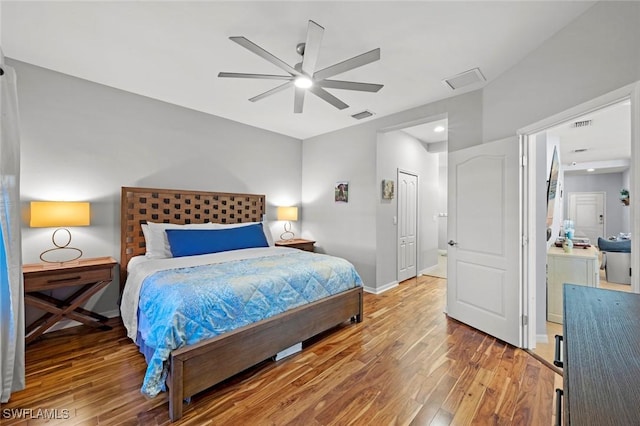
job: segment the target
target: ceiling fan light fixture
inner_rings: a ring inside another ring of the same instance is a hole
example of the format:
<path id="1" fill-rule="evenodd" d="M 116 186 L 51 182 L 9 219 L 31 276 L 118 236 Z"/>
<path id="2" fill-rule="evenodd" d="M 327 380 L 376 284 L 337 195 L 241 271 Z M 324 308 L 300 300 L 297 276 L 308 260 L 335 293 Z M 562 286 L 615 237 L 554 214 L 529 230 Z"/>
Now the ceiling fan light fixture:
<path id="1" fill-rule="evenodd" d="M 296 87 L 304 89 L 307 89 L 313 86 L 313 82 L 309 77 L 305 76 L 300 76 L 295 78 L 294 83 Z"/>

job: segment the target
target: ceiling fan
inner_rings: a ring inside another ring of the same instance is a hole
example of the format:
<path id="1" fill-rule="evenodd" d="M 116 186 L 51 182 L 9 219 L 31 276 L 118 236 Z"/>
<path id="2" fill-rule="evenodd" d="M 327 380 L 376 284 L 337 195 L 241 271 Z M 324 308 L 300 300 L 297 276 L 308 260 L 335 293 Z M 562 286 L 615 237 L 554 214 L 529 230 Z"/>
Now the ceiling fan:
<path id="1" fill-rule="evenodd" d="M 380 59 L 380 48 L 375 49 L 320 70 L 316 69 L 324 28 L 313 21 L 309 19 L 307 34 L 305 43 L 299 43 L 296 47 L 297 52 L 302 56 L 302 62 L 297 64 L 293 67 L 271 54 L 243 36 L 230 37 L 230 39 L 287 72 L 287 75 L 256 74 L 221 72 L 217 76 L 219 77 L 283 80 L 286 82 L 248 100 L 255 102 L 293 86 L 295 90 L 294 103 L 294 113 L 301 113 L 303 109 L 304 97 L 307 90 L 339 109 L 346 109 L 348 105 L 328 92 L 324 88 L 351 90 L 369 92 L 378 92 L 384 85 L 367 83 L 327 79 L 333 76 L 376 61 Z"/>

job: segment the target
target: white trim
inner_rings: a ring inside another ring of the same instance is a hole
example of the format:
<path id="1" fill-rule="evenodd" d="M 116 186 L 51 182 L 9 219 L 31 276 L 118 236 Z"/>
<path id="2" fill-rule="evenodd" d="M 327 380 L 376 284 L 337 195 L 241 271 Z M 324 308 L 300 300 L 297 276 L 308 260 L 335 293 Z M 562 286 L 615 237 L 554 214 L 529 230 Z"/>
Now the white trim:
<path id="1" fill-rule="evenodd" d="M 536 342 L 539 343 L 545 344 L 549 343 L 548 335 L 544 334 L 538 334 L 536 337 Z"/>
<path id="2" fill-rule="evenodd" d="M 631 100 L 631 148 L 630 191 L 632 195 L 630 204 L 631 226 L 631 232 L 634 236 L 640 229 L 640 216 L 634 212 L 640 208 L 640 197 L 637 192 L 640 188 L 640 81 L 634 83 L 608 93 L 522 128 L 517 131 L 518 137 L 523 136 L 528 139 L 528 137 L 560 124 L 627 99 Z M 632 251 L 631 262 L 632 272 L 631 283 L 633 292 L 640 293 L 640 238 L 632 238 Z M 529 272 L 526 276 L 523 291 L 528 301 L 526 305 L 534 307 L 533 313 L 536 305 L 535 294 L 536 281 L 532 277 L 531 270 L 536 268 L 529 268 Z M 528 336 L 536 336 L 536 323 L 535 318 L 529 315 L 528 330 Z M 535 252 L 528 249 L 528 255 L 524 258 L 529 265 L 535 264 Z M 531 201 L 534 194 L 530 192 L 526 200 L 527 206 Z M 530 246 L 533 236 L 536 232 L 529 232 L 529 239 Z M 526 228 L 531 230 L 531 223 L 525 223 Z M 529 173 L 535 169 L 530 162 Z M 528 313 L 532 314 L 531 308 Z"/>
<path id="3" fill-rule="evenodd" d="M 440 267 L 437 264 L 430 267 L 425 268 L 422 270 L 418 272 L 418 276 L 423 275 L 430 275 L 430 273 L 438 269 Z"/>
<path id="4" fill-rule="evenodd" d="M 363 289 L 365 292 L 377 295 L 396 287 L 399 285 L 399 281 L 394 281 L 379 287 L 370 287 L 364 286 Z"/>

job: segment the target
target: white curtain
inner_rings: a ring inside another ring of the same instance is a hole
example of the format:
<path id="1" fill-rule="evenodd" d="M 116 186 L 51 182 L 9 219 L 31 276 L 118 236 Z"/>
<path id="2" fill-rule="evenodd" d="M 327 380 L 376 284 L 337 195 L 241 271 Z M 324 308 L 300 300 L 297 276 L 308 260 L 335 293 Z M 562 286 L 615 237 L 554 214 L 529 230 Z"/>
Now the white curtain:
<path id="1" fill-rule="evenodd" d="M 20 148 L 18 122 L 16 77 L 14 69 L 4 64 L 4 57 L 0 49 L 0 109 L 0 271 L 0 403 L 7 403 L 12 392 L 23 389 L 25 380 L 24 347 L 24 314 L 20 222 L 19 175 L 20 169 Z"/>

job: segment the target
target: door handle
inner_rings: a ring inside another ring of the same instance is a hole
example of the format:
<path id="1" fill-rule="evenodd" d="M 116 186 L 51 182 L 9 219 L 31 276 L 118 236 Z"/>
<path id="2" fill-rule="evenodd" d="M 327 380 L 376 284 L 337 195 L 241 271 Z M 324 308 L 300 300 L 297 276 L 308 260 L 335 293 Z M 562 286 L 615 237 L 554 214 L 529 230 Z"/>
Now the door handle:
<path id="1" fill-rule="evenodd" d="M 450 246 L 457 246 L 458 243 L 453 240 L 449 240 L 447 244 Z"/>

